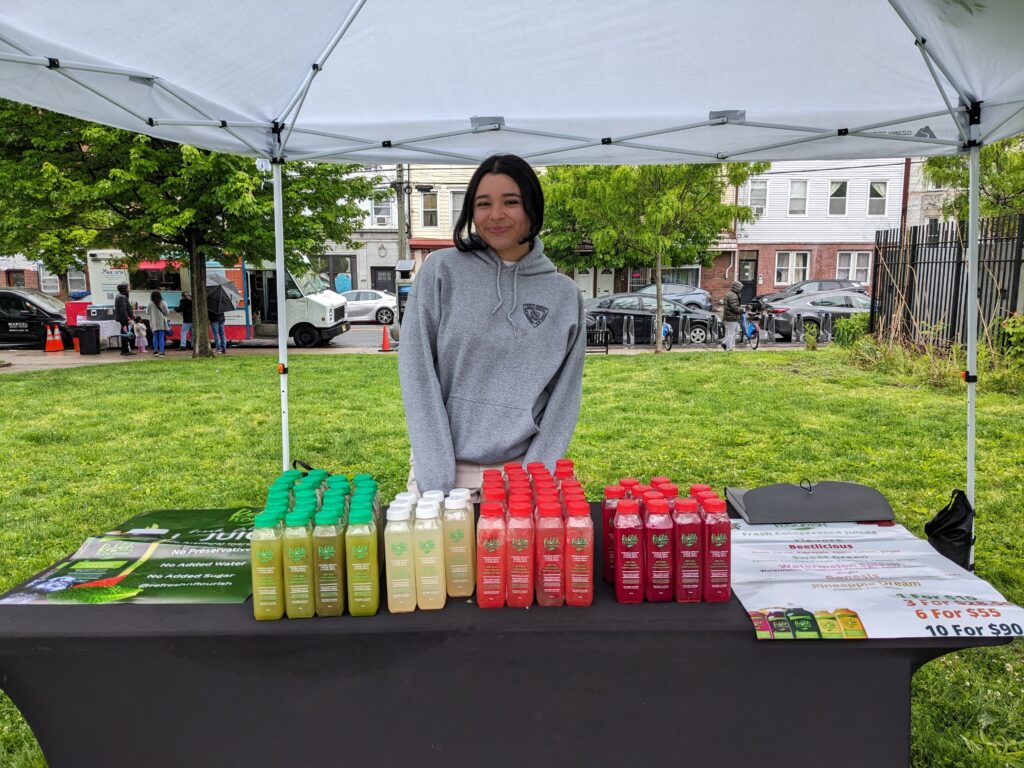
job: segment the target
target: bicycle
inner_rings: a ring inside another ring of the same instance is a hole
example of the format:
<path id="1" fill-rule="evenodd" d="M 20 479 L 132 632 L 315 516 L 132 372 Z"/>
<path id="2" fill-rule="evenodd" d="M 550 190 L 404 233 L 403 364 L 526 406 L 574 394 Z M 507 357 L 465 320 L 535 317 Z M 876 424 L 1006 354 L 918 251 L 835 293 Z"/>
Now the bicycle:
<path id="1" fill-rule="evenodd" d="M 748 318 L 748 314 L 745 310 L 741 315 L 739 326 L 738 342 L 742 344 L 745 340 L 752 350 L 756 350 L 759 345 L 760 335 L 760 331 L 756 323 Z"/>
<path id="2" fill-rule="evenodd" d="M 662 342 L 664 351 L 669 351 L 672 349 L 673 341 L 673 334 L 671 326 L 668 322 L 663 322 L 662 329 Z"/>

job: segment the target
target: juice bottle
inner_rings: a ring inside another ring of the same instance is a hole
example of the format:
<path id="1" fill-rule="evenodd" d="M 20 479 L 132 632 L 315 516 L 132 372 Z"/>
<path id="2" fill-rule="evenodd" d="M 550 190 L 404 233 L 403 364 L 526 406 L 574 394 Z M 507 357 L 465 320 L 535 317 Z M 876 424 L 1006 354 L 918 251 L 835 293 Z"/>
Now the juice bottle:
<path id="1" fill-rule="evenodd" d="M 276 620 L 283 617 L 285 609 L 285 599 L 282 569 L 282 540 L 276 513 L 256 515 L 250 543 L 254 617 L 258 620 Z"/>
<path id="2" fill-rule="evenodd" d="M 565 529 L 565 601 L 568 606 L 590 606 L 593 600 L 594 562 L 594 528 L 589 506 L 586 502 L 571 502 L 568 507 Z"/>
<path id="3" fill-rule="evenodd" d="M 700 602 L 703 595 L 703 569 L 704 529 L 697 501 L 692 498 L 676 499 L 676 507 L 673 515 L 674 561 L 674 584 L 675 598 L 677 602 Z"/>
<path id="4" fill-rule="evenodd" d="M 705 491 L 710 491 L 711 489 L 710 485 L 704 484 L 691 484 L 689 488 L 689 496 L 696 499 L 698 494 Z"/>
<path id="5" fill-rule="evenodd" d="M 792 627 L 786 616 L 785 612 L 781 610 L 767 611 L 766 617 L 767 621 L 770 626 L 773 639 L 794 639 L 794 635 Z"/>
<path id="6" fill-rule="evenodd" d="M 495 502 L 484 502 L 481 506 L 481 515 L 477 531 L 477 568 L 476 572 L 477 592 L 477 603 L 482 608 L 501 608 L 505 601 L 507 568 L 506 529 L 505 517 L 501 505 Z"/>
<path id="7" fill-rule="evenodd" d="M 726 511 L 726 502 L 720 499 L 706 499 L 703 504 L 705 514 L 704 529 L 704 574 L 703 597 L 706 602 L 727 602 L 731 597 L 731 526 Z"/>
<path id="8" fill-rule="evenodd" d="M 757 639 L 772 639 L 772 630 L 765 613 L 761 611 L 749 611 L 748 614 L 751 619 L 755 629 Z"/>
<path id="9" fill-rule="evenodd" d="M 284 579 L 286 613 L 289 618 L 308 618 L 314 615 L 315 608 L 313 596 L 313 576 L 311 567 L 312 553 L 312 535 L 307 523 L 308 518 L 301 512 L 292 512 L 287 515 L 283 541 Z"/>
<path id="10" fill-rule="evenodd" d="M 667 602 L 673 600 L 673 542 L 673 522 L 670 515 L 667 501 L 662 497 L 653 498 L 653 491 L 646 495 L 647 517 L 644 525 L 645 543 L 645 595 L 648 602 Z"/>
<path id="11" fill-rule="evenodd" d="M 848 608 L 840 608 L 833 613 L 842 630 L 844 639 L 867 639 L 867 633 L 859 617 L 859 614 Z"/>
<path id="12" fill-rule="evenodd" d="M 507 587 L 506 604 L 510 607 L 528 607 L 533 603 L 534 589 L 534 526 L 531 506 L 523 504 L 516 504 L 510 509 L 507 527 L 507 545 L 508 549 L 507 566 Z"/>
<path id="13" fill-rule="evenodd" d="M 435 504 L 417 507 L 417 518 L 414 525 L 415 565 L 417 604 L 421 610 L 436 610 L 444 607 L 446 600 L 445 550 L 442 524 Z"/>
<path id="14" fill-rule="evenodd" d="M 655 487 L 663 496 L 668 501 L 670 514 L 674 515 L 679 494 L 678 486 L 670 482 L 664 482 Z"/>
<path id="15" fill-rule="evenodd" d="M 540 502 L 535 541 L 535 575 L 537 605 L 546 607 L 561 606 L 564 602 L 565 542 L 565 534 L 561 507 L 557 500 Z"/>
<path id="16" fill-rule="evenodd" d="M 823 639 L 844 639 L 844 634 L 834 614 L 829 611 L 821 610 L 823 611 L 816 611 L 814 615 Z"/>
<path id="17" fill-rule="evenodd" d="M 372 616 L 378 612 L 380 600 L 380 580 L 378 546 L 378 536 L 373 519 L 372 505 L 367 503 L 356 504 L 354 501 L 349 514 L 349 523 L 345 535 L 348 600 L 349 613 L 353 616 Z"/>
<path id="18" fill-rule="evenodd" d="M 625 497 L 626 489 L 619 485 L 605 486 L 601 512 L 602 526 L 602 539 L 604 552 L 603 563 L 603 579 L 610 584 L 614 581 L 615 559 L 615 545 L 614 518 L 619 501 Z"/>
<path id="19" fill-rule="evenodd" d="M 648 505 L 651 500 L 658 499 L 664 500 L 664 496 L 658 491 L 653 489 L 643 493 L 641 515 L 645 523 L 648 515 Z"/>
<path id="20" fill-rule="evenodd" d="M 467 498 L 462 498 L 462 494 L 456 496 L 454 492 L 445 501 L 445 510 L 442 523 L 445 548 L 446 583 L 448 597 L 468 597 L 473 594 L 475 583 L 475 546 L 474 515 Z"/>
<path id="21" fill-rule="evenodd" d="M 339 538 L 339 529 L 340 515 L 335 511 L 324 509 L 316 515 L 313 536 L 315 599 L 315 609 L 317 616 L 341 616 L 344 612 L 344 547 Z"/>
<path id="22" fill-rule="evenodd" d="M 715 500 L 719 498 L 716 492 L 710 491 L 702 491 L 697 494 L 696 498 L 699 503 L 702 517 L 707 517 L 707 512 L 706 503 L 711 500 Z"/>
<path id="23" fill-rule="evenodd" d="M 410 523 L 411 508 L 408 503 L 393 502 L 388 510 L 384 537 L 385 543 L 385 577 L 388 609 L 390 613 L 403 613 L 415 611 L 416 606 L 413 529 Z"/>
<path id="24" fill-rule="evenodd" d="M 636 499 L 639 504 L 639 511 L 642 521 L 646 513 L 644 502 L 644 495 L 652 490 L 650 486 L 640 483 L 639 483 L 631 489 L 631 498 Z"/>
<path id="25" fill-rule="evenodd" d="M 790 622 L 794 630 L 795 639 L 821 639 L 822 635 L 813 614 L 801 608 L 794 608 L 786 611 L 786 615 Z"/>
<path id="26" fill-rule="evenodd" d="M 632 491 L 634 487 L 640 484 L 639 479 L 631 477 L 624 477 L 619 480 L 618 485 L 625 489 L 625 494 L 624 498 L 632 498 L 633 496 Z"/>
<path id="27" fill-rule="evenodd" d="M 660 490 L 660 486 L 671 482 L 670 478 L 663 476 L 652 476 L 648 484 L 653 490 Z"/>
<path id="28" fill-rule="evenodd" d="M 619 502 L 614 522 L 616 556 L 615 563 L 615 588 L 617 600 L 621 603 L 642 603 L 644 598 L 644 534 L 642 522 L 640 518 L 638 501 L 634 499 L 624 499 Z"/>

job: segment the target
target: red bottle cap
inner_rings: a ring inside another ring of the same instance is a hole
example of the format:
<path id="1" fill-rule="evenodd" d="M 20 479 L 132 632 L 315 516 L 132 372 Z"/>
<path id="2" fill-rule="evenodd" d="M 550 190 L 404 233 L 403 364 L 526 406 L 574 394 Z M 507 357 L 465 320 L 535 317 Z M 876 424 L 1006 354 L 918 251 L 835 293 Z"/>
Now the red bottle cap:
<path id="1" fill-rule="evenodd" d="M 552 489 L 547 489 L 543 490 L 538 490 L 536 496 L 536 501 L 538 505 L 543 502 L 559 504 L 559 500 L 558 493 Z"/>
<path id="2" fill-rule="evenodd" d="M 590 512 L 589 504 L 584 500 L 573 499 L 567 502 L 567 512 L 569 516 L 589 516 Z"/>
<path id="3" fill-rule="evenodd" d="M 532 505 L 532 495 L 528 493 L 510 493 L 508 497 L 508 503 L 510 506 L 514 503 Z"/>
<path id="4" fill-rule="evenodd" d="M 710 514 L 715 513 L 725 513 L 727 508 L 724 500 L 716 498 L 714 499 L 709 499 L 703 502 L 703 507 L 706 513 Z"/>
<path id="5" fill-rule="evenodd" d="M 523 471 L 522 465 L 516 462 L 510 462 L 505 464 L 503 468 L 506 475 L 510 475 L 519 472 Z"/>
<path id="6" fill-rule="evenodd" d="M 566 466 L 574 469 L 574 462 L 572 459 L 564 458 L 558 458 L 555 463 L 556 469 L 560 467 Z"/>
<path id="7" fill-rule="evenodd" d="M 494 518 L 503 516 L 503 509 L 501 503 L 497 502 L 492 502 L 484 501 L 481 506 L 481 517 Z"/>
<path id="8" fill-rule="evenodd" d="M 646 493 L 652 490 L 650 486 L 643 484 L 637 484 L 631 489 L 631 493 L 634 498 L 642 499 Z"/>
<path id="9" fill-rule="evenodd" d="M 650 490 L 643 495 L 643 499 L 646 506 L 651 500 L 664 499 L 665 497 L 661 492 L 657 490 Z"/>
<path id="10" fill-rule="evenodd" d="M 532 496 L 532 489 L 528 481 L 527 482 L 517 481 L 509 483 L 508 491 L 509 495 L 516 494 L 524 494 Z"/>
<path id="11" fill-rule="evenodd" d="M 689 497 L 678 498 L 676 502 L 676 512 L 682 512 L 697 513 L 699 508 L 699 504 L 697 500 Z"/>
<path id="12" fill-rule="evenodd" d="M 640 482 L 637 478 L 629 477 L 625 477 L 620 480 L 618 484 L 619 485 L 627 489 L 627 490 L 639 484 Z"/>
<path id="13" fill-rule="evenodd" d="M 502 480 L 502 471 L 498 469 L 494 468 L 489 468 L 482 471 L 482 477 L 485 479 L 493 478 L 498 480 Z"/>
<path id="14" fill-rule="evenodd" d="M 571 479 L 574 472 L 574 468 L 570 466 L 562 466 L 556 468 L 555 477 L 561 479 Z"/>
<path id="15" fill-rule="evenodd" d="M 623 499 L 618 505 L 617 512 L 625 514 L 631 513 L 634 514 L 638 514 L 639 510 L 639 502 L 635 499 Z"/>
<path id="16" fill-rule="evenodd" d="M 704 506 L 707 500 L 719 499 L 718 494 L 713 491 L 708 490 L 700 492 L 696 495 L 696 499 Z"/>
<path id="17" fill-rule="evenodd" d="M 510 506 L 509 512 L 512 517 L 530 517 L 532 513 L 532 505 L 528 503 L 517 503 Z"/>
<path id="18" fill-rule="evenodd" d="M 648 515 L 658 513 L 667 514 L 669 510 L 668 501 L 664 498 L 660 496 L 652 498 L 650 493 L 645 498 L 645 504 Z"/>
<path id="19" fill-rule="evenodd" d="M 569 491 L 563 492 L 563 499 L 567 502 L 574 500 L 579 500 L 586 501 L 585 493 L 580 489 L 574 489 Z"/>
<path id="20" fill-rule="evenodd" d="M 552 502 L 551 500 L 543 499 L 538 502 L 538 511 L 540 516 L 545 517 L 561 517 L 561 508 L 557 501 Z"/>
<path id="21" fill-rule="evenodd" d="M 662 476 L 656 476 L 651 478 L 649 484 L 652 488 L 656 488 L 662 484 L 671 482 L 670 478 Z"/>
<path id="22" fill-rule="evenodd" d="M 482 489 L 483 499 L 485 501 L 491 501 L 500 503 L 505 501 L 506 497 L 505 491 L 503 486 L 486 486 Z"/>
<path id="23" fill-rule="evenodd" d="M 678 486 L 670 482 L 659 484 L 657 489 L 662 493 L 665 498 L 672 499 L 678 498 L 679 492 Z"/>
<path id="24" fill-rule="evenodd" d="M 574 478 L 566 478 L 561 483 L 561 487 L 563 491 L 569 489 L 582 488 L 582 483 L 578 480 Z"/>
<path id="25" fill-rule="evenodd" d="M 542 462 L 531 462 L 526 465 L 527 471 L 531 474 L 535 474 L 539 472 L 546 472 L 547 470 L 546 465 Z"/>
<path id="26" fill-rule="evenodd" d="M 712 490 L 710 486 L 706 484 L 694 484 L 690 486 L 689 495 L 692 497 L 696 497 L 699 492 Z"/>
<path id="27" fill-rule="evenodd" d="M 625 497 L 626 488 L 620 485 L 611 485 L 604 488 L 604 495 L 606 499 L 621 499 Z"/>

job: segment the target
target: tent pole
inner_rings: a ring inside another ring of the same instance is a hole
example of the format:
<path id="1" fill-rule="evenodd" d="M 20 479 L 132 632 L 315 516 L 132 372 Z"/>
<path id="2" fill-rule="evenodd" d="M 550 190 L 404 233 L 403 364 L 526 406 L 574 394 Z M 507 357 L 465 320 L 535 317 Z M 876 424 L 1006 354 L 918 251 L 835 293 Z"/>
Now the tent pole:
<path id="1" fill-rule="evenodd" d="M 975 472 L 976 428 L 975 417 L 977 365 L 978 313 L 978 272 L 980 162 L 980 145 L 975 141 L 970 148 L 968 246 L 968 278 L 966 295 L 967 329 L 967 365 L 966 378 L 968 391 L 967 412 L 967 485 L 966 494 L 971 505 L 975 510 Z M 972 526 L 972 540 L 969 563 L 972 570 L 974 565 L 974 531 Z M 979 126 L 971 125 L 972 132 L 976 132 Z"/>
<path id="2" fill-rule="evenodd" d="M 273 176 L 276 284 L 279 372 L 282 422 L 282 471 L 288 471 L 290 464 L 288 397 L 288 366 L 286 306 L 286 278 L 284 252 L 282 174 L 283 160 L 275 158 L 272 162 Z"/>

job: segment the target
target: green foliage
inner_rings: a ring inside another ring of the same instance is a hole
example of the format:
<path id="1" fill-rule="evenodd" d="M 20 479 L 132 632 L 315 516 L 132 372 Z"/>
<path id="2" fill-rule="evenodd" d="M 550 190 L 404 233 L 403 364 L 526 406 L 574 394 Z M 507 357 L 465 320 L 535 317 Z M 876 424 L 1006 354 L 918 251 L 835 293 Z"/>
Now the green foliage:
<path id="1" fill-rule="evenodd" d="M 865 312 L 837 319 L 834 325 L 833 340 L 838 346 L 849 348 L 853 346 L 854 342 L 868 334 L 870 319 L 869 313 Z"/>
<path id="2" fill-rule="evenodd" d="M 805 349 L 809 351 L 816 351 L 820 330 L 818 323 L 806 323 L 804 329 L 804 341 Z"/>
<path id="3" fill-rule="evenodd" d="M 1002 322 L 1004 353 L 1010 360 L 1024 363 L 1024 314 L 1016 313 Z"/>
<path id="4" fill-rule="evenodd" d="M 1019 136 L 982 146 L 980 154 L 980 173 L 979 204 L 981 216 L 999 216 L 1024 212 L 1024 138 Z M 967 222 L 968 211 L 969 155 L 962 154 L 954 156 L 932 157 L 925 161 L 924 168 L 925 176 L 942 187 L 955 190 L 954 195 L 942 205 L 945 217 Z"/>

